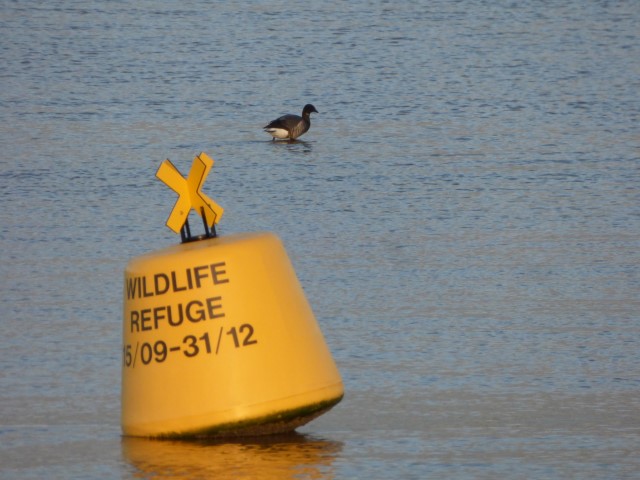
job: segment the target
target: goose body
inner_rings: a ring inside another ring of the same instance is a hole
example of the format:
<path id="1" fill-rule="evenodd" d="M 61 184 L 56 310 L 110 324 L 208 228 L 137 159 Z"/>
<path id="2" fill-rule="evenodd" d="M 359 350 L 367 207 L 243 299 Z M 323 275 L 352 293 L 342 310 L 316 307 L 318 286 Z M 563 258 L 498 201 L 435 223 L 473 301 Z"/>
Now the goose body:
<path id="1" fill-rule="evenodd" d="M 272 136 L 274 141 L 276 139 L 288 139 L 293 140 L 299 137 L 308 131 L 310 127 L 310 113 L 314 112 L 319 113 L 311 103 L 304 106 L 302 112 L 302 116 L 291 114 L 286 114 L 272 121 L 264 127 L 264 130 Z"/>

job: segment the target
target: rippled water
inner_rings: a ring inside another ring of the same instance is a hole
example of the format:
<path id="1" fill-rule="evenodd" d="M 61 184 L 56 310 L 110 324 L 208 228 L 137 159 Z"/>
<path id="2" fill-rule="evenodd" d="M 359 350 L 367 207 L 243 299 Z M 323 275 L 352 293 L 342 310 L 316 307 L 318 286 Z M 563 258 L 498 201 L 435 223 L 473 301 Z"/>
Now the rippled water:
<path id="1" fill-rule="evenodd" d="M 330 2 L 300 5 L 287 2 L 5 2 L 1 3 L 0 194 L 2 201 L 0 288 L 0 478 L 426 478 L 632 478 L 640 468 L 640 136 L 640 4 L 633 2 L 464 2 Z M 167 156 L 184 172 L 201 150 L 217 159 L 204 190 L 226 209 L 219 233 L 270 230 L 282 237 L 346 384 L 346 398 L 332 411 L 289 436 L 229 443 L 176 443 L 120 438 L 120 401 L 122 270 L 130 258 L 180 241 L 163 225 L 176 196 L 153 176 Z M 296 113 L 309 101 L 318 108 L 310 131 L 297 143 L 272 143 L 260 127 L 282 113 Z"/>

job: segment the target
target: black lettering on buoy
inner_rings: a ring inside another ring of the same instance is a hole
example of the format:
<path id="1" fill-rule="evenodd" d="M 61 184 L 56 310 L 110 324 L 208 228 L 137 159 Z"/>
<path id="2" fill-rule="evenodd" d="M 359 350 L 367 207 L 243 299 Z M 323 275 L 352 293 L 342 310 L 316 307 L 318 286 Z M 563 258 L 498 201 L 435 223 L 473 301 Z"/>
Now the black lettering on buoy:
<path id="1" fill-rule="evenodd" d="M 135 327 L 135 331 L 138 332 L 140 331 L 139 318 L 139 312 L 135 310 L 132 310 L 130 316 L 130 320 L 131 332 L 134 332 L 134 325 Z"/>
<path id="2" fill-rule="evenodd" d="M 149 297 L 154 295 L 154 293 L 152 292 L 147 291 L 147 279 L 146 277 L 142 277 L 141 281 L 142 283 L 142 295 L 145 297 Z"/>
<path id="3" fill-rule="evenodd" d="M 135 298 L 137 290 L 138 292 L 139 290 L 139 284 L 140 278 L 138 277 L 128 277 L 126 280 L 127 295 L 127 299 L 131 299 Z"/>
<path id="4" fill-rule="evenodd" d="M 201 307 L 203 307 L 202 302 L 197 300 L 193 300 L 187 304 L 186 311 L 186 315 L 188 320 L 194 323 L 200 322 L 205 319 L 205 310 Z M 193 316 L 193 307 L 195 306 L 200 307 L 195 312 L 197 316 Z"/>
<path id="5" fill-rule="evenodd" d="M 155 295 L 160 295 L 164 294 L 168 291 L 170 287 L 170 283 L 169 278 L 166 274 L 162 273 L 154 274 L 154 281 Z M 160 281 L 160 280 L 165 283 L 161 288 Z"/>
<path id="6" fill-rule="evenodd" d="M 211 297 L 206 299 L 207 310 L 209 319 L 221 318 L 225 316 L 224 312 L 218 313 L 214 311 L 223 307 L 221 302 L 222 298 L 220 295 L 215 297 Z"/>
<path id="7" fill-rule="evenodd" d="M 151 309 L 141 309 L 140 312 L 141 330 L 144 331 L 149 331 L 153 329 L 152 325 L 147 325 L 151 323 Z"/>
<path id="8" fill-rule="evenodd" d="M 226 262 L 218 262 L 207 265 L 202 265 L 185 269 L 185 278 L 180 279 L 176 271 L 155 273 L 152 277 L 141 276 L 135 277 L 127 277 L 125 280 L 126 296 L 128 300 L 164 295 L 171 291 L 175 293 L 203 287 L 206 279 L 211 278 L 212 285 L 218 285 L 230 282 L 226 268 Z M 184 283 L 180 282 L 184 279 Z"/>
<path id="9" fill-rule="evenodd" d="M 130 332 L 133 333 L 145 332 L 162 329 L 165 324 L 170 327 L 178 327 L 184 324 L 185 319 L 192 323 L 197 323 L 208 320 L 214 320 L 226 316 L 223 310 L 223 301 L 222 296 L 213 296 L 202 300 L 194 299 L 187 303 L 167 304 L 139 310 L 132 310 L 129 314 Z"/>
<path id="10" fill-rule="evenodd" d="M 170 304 L 167 308 L 168 312 L 168 322 L 170 326 L 174 327 L 179 326 L 182 324 L 183 320 L 182 308 L 182 304 L 178 304 L 177 306 L 178 310 L 178 318 L 175 322 L 173 319 L 172 310 L 173 310 Z"/>
<path id="11" fill-rule="evenodd" d="M 192 280 L 191 269 L 189 268 L 188 267 L 186 271 L 187 275 L 187 281 L 188 287 L 190 290 L 193 289 L 193 282 Z"/>
<path id="12" fill-rule="evenodd" d="M 166 316 L 162 314 L 162 311 L 166 311 L 168 308 L 168 306 L 160 306 L 162 307 L 157 307 L 153 309 L 154 326 L 155 330 L 159 328 L 158 323 L 161 320 L 165 320 Z"/>
<path id="13" fill-rule="evenodd" d="M 226 266 L 226 262 L 219 262 L 210 265 L 211 272 L 213 283 L 216 284 L 228 283 L 230 278 L 220 278 L 227 273 L 226 270 L 222 270 L 221 268 Z"/>
<path id="14" fill-rule="evenodd" d="M 173 288 L 173 292 L 177 292 L 187 290 L 186 286 L 179 287 L 178 284 L 175 271 L 172 271 L 171 274 L 172 284 Z"/>
<path id="15" fill-rule="evenodd" d="M 198 266 L 194 268 L 194 269 L 196 285 L 197 288 L 201 288 L 201 280 L 208 277 L 208 275 L 205 270 L 208 267 L 204 266 Z M 205 272 L 203 273 L 200 272 Z"/>

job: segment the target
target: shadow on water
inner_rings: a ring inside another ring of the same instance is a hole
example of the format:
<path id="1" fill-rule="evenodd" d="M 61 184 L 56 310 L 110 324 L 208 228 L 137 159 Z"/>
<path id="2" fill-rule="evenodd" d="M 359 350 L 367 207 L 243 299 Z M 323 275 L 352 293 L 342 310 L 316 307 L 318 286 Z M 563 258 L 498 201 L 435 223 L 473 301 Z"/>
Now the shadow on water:
<path id="1" fill-rule="evenodd" d="M 312 478 L 332 476 L 333 462 L 342 450 L 342 443 L 293 432 L 288 434 L 237 439 L 185 440 L 159 440 L 130 437 L 122 437 L 122 450 L 125 460 L 135 468 L 136 474 L 146 478 L 235 478 L 276 478 L 280 479 L 305 477 Z"/>
<path id="2" fill-rule="evenodd" d="M 297 139 L 291 139 L 287 140 L 283 140 L 269 141 L 269 143 L 275 147 L 287 147 L 287 150 L 294 152 L 300 152 L 307 153 L 312 151 L 312 142 L 305 141 Z"/>

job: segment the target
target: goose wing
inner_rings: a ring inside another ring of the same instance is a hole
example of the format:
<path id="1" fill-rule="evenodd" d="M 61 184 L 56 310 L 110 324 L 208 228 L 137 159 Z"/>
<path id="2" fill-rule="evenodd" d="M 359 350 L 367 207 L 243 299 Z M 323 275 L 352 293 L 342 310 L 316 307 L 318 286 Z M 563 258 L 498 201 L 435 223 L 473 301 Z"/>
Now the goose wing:
<path id="1" fill-rule="evenodd" d="M 289 131 L 297 125 L 302 121 L 302 117 L 292 114 L 286 114 L 272 121 L 264 127 L 265 129 L 269 128 L 284 129 Z"/>

